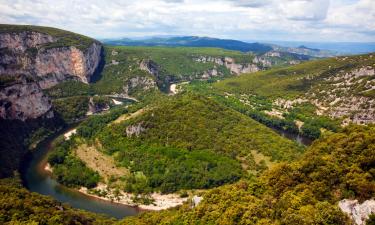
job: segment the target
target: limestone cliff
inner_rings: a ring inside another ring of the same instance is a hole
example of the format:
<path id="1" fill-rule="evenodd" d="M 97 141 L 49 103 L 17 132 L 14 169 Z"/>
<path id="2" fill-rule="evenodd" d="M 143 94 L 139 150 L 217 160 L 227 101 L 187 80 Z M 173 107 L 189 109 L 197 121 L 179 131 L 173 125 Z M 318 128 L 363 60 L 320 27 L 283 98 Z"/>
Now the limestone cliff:
<path id="1" fill-rule="evenodd" d="M 62 81 L 73 79 L 88 83 L 98 67 L 101 59 L 102 45 L 97 41 L 81 36 L 70 33 L 70 32 L 65 35 L 55 36 L 56 31 L 52 34 L 45 32 L 35 31 L 28 29 L 24 31 L 20 30 L 14 31 L 12 26 L 9 31 L 1 29 L 0 36 L 0 76 L 1 80 L 0 91 L 0 117 L 6 119 L 16 119 L 25 120 L 29 118 L 36 118 L 48 113 L 51 117 L 51 103 L 48 98 L 43 94 L 42 89 L 50 88 Z M 85 46 L 75 44 L 79 41 L 85 42 Z M 65 40 L 68 35 L 70 40 Z M 63 33 L 63 31 L 57 30 L 58 32 Z"/>
<path id="2" fill-rule="evenodd" d="M 244 73 L 250 73 L 259 71 L 260 69 L 256 64 L 249 62 L 251 63 L 246 63 L 242 64 L 236 63 L 234 59 L 230 57 L 221 57 L 223 58 L 217 57 L 205 56 L 201 56 L 197 58 L 196 57 L 195 61 L 204 63 L 211 62 L 216 64 L 225 66 L 232 74 L 238 75 Z"/>

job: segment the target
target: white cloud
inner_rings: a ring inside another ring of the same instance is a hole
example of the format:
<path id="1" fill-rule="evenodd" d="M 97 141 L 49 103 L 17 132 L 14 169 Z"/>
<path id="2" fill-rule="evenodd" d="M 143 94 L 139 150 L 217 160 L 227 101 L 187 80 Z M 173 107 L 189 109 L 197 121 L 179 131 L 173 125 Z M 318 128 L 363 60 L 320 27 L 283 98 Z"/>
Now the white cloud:
<path id="1" fill-rule="evenodd" d="M 291 0 L 289 1 L 284 2 L 286 3 L 282 3 L 282 8 L 287 17 L 288 18 L 294 20 L 322 20 L 326 18 L 327 13 L 330 1 L 328 0 Z"/>
<path id="2" fill-rule="evenodd" d="M 58 27 L 98 38 L 113 37 L 145 36 L 162 34 L 179 35 L 200 35 L 248 40 L 297 40 L 316 41 L 325 40 L 348 41 L 375 41 L 375 9 L 374 0 L 245 0 L 147 0 L 143 1 L 119 0 L 104 1 L 100 0 L 56 0 L 52 2 L 48 0 L 0 0 L 0 23 L 32 24 Z"/>

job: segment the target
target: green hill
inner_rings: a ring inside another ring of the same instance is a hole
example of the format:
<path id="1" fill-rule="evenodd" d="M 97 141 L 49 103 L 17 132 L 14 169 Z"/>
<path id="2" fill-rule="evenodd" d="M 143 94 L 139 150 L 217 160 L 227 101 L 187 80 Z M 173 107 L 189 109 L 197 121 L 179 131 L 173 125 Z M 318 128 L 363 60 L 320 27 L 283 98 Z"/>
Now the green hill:
<path id="1" fill-rule="evenodd" d="M 229 78 L 213 84 L 200 82 L 194 82 L 186 89 L 214 97 L 219 101 L 267 125 L 299 133 L 314 139 L 318 137 L 326 130 L 337 131 L 343 125 L 350 123 L 365 124 L 375 122 L 373 87 L 375 83 L 375 57 L 371 54 L 346 57 L 339 57 L 306 62 L 298 65 L 282 68 L 273 69 L 251 74 L 245 74 L 238 77 Z"/>
<path id="2" fill-rule="evenodd" d="M 283 161 L 289 161 L 298 157 L 304 148 L 289 140 L 283 138 L 270 129 L 237 112 L 225 107 L 210 99 L 197 95 L 179 95 L 175 97 L 162 99 L 130 115 L 126 114 L 108 125 L 95 126 L 91 123 L 84 124 L 77 130 L 80 137 L 69 151 L 75 149 L 84 142 L 115 159 L 117 166 L 127 168 L 131 174 L 122 174 L 126 178 L 122 184 L 125 191 L 147 193 L 152 191 L 173 192 L 183 189 L 211 188 L 226 183 L 231 183 L 243 177 L 262 171 L 276 162 Z M 51 161 L 52 164 L 65 164 L 69 170 L 69 158 L 71 154 L 65 152 L 65 159 Z M 65 149 L 54 153 L 58 155 Z M 61 176 L 70 176 L 68 173 Z M 70 180 L 62 178 L 61 180 Z"/>
<path id="3" fill-rule="evenodd" d="M 317 224 L 352 224 L 337 206 L 337 202 L 345 198 L 359 199 L 361 201 L 374 197 L 375 193 L 374 152 L 374 138 L 375 126 L 344 128 L 343 132 L 331 135 L 316 142 L 308 149 L 302 158 L 290 163 L 281 164 L 264 173 L 258 180 L 241 181 L 235 184 L 217 188 L 203 195 L 203 201 L 196 207 L 191 209 L 189 203 L 178 209 L 154 213 L 147 213 L 134 218 L 127 218 L 119 224 L 288 224 L 292 225 Z"/>
<path id="4" fill-rule="evenodd" d="M 69 97 L 78 93 L 82 94 L 83 90 L 87 94 L 126 94 L 137 97 L 142 97 L 146 91 L 158 89 L 165 92 L 169 92 L 169 84 L 177 82 L 215 78 L 219 78 L 228 77 L 236 74 L 228 68 L 234 63 L 240 70 L 250 65 L 259 69 L 268 69 L 271 67 L 289 65 L 290 62 L 308 60 L 302 59 L 286 53 L 280 53 L 280 57 L 266 56 L 257 56 L 252 53 L 246 53 L 216 48 L 173 47 L 145 47 L 123 46 L 105 46 L 105 60 L 106 64 L 100 78 L 99 78 L 88 87 L 82 83 L 78 85 L 68 82 L 60 84 L 49 91 L 53 97 L 63 97 L 59 94 L 69 89 Z M 225 67 L 225 59 L 233 61 Z M 74 91 L 70 86 L 75 85 Z M 258 57 L 256 61 L 254 57 Z"/>

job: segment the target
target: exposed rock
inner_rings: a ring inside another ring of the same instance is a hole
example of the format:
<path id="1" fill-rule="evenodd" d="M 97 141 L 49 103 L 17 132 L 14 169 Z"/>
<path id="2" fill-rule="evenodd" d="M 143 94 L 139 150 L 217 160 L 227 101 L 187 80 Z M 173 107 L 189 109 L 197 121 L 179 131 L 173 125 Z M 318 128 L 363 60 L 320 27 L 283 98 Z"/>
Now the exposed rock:
<path id="1" fill-rule="evenodd" d="M 49 117 L 53 117 L 53 112 L 51 111 L 52 105 L 50 100 L 45 96 L 37 82 L 28 83 L 24 80 L 23 82 L 12 85 L 0 90 L 0 117 L 4 119 L 16 119 L 25 120 L 30 118 L 33 119 L 37 118 L 45 114 Z"/>
<path id="2" fill-rule="evenodd" d="M 87 50 L 83 51 L 73 46 L 67 47 L 52 48 L 44 49 L 43 44 L 57 41 L 54 37 L 44 34 L 33 32 L 23 32 L 21 33 L 4 33 L 0 34 L 0 47 L 2 50 L 0 54 L 0 75 L 26 74 L 35 77 L 40 77 L 42 81 L 46 77 L 49 81 L 42 84 L 42 88 L 48 88 L 54 85 L 66 77 L 71 77 L 86 83 L 90 82 L 90 78 L 94 73 L 99 64 L 102 45 L 94 41 Z"/>
<path id="3" fill-rule="evenodd" d="M 291 100 L 281 99 L 277 99 L 274 101 L 274 105 L 278 106 L 285 109 L 289 109 L 293 108 L 294 105 L 300 104 L 305 102 L 309 102 L 308 101 L 307 99 L 298 98 L 298 99 Z"/>
<path id="4" fill-rule="evenodd" d="M 233 58 L 229 57 L 223 57 L 219 58 L 208 56 L 201 56 L 197 58 L 196 57 L 195 61 L 204 63 L 211 62 L 216 64 L 225 66 L 232 73 L 238 75 L 244 73 L 249 73 L 256 72 L 260 70 L 257 65 L 253 64 L 254 63 L 237 64 Z M 202 75 L 207 77 L 207 73 L 204 73 L 206 74 Z"/>
<path id="5" fill-rule="evenodd" d="M 272 62 L 267 59 L 264 57 L 260 57 L 256 56 L 253 60 L 253 63 L 257 64 L 261 64 L 264 67 L 270 67 L 272 66 Z"/>
<path id="6" fill-rule="evenodd" d="M 140 69 L 146 71 L 151 74 L 155 76 L 155 77 L 159 77 L 160 68 L 159 65 L 157 65 L 154 61 L 150 60 L 142 60 L 140 64 Z"/>
<path id="7" fill-rule="evenodd" d="M 112 60 L 111 63 L 113 65 L 118 65 L 120 63 L 118 61 L 114 60 Z"/>
<path id="8" fill-rule="evenodd" d="M 137 138 L 143 131 L 147 130 L 143 127 L 142 126 L 142 122 L 139 123 L 134 125 L 131 125 L 126 128 L 126 133 L 127 137 L 132 137 L 134 134 Z"/>
<path id="9" fill-rule="evenodd" d="M 47 97 L 42 93 L 42 89 L 50 88 L 62 81 L 73 79 L 88 83 L 91 77 L 98 67 L 101 59 L 102 45 L 94 40 L 86 50 L 81 50 L 74 46 L 54 47 L 50 45 L 58 40 L 54 37 L 47 34 L 30 31 L 15 33 L 0 33 L 0 76 L 12 77 L 16 82 L 0 89 L 0 117 L 8 119 L 19 119 L 24 120 L 28 118 L 36 118 L 50 111 L 51 104 Z M 49 44 L 47 49 L 46 44 Z"/>
<path id="10" fill-rule="evenodd" d="M 114 50 L 112 50 L 111 53 L 112 56 L 114 56 L 118 55 L 118 52 Z"/>
<path id="11" fill-rule="evenodd" d="M 195 194 L 192 198 L 192 208 L 194 208 L 198 206 L 199 204 L 203 199 L 204 198 L 196 195 Z"/>
<path id="12" fill-rule="evenodd" d="M 367 124 L 375 122 L 375 98 L 368 96 L 361 96 L 361 94 L 375 89 L 375 69 L 369 65 L 364 67 L 358 68 L 348 72 L 342 71 L 337 72 L 335 75 L 327 77 L 321 84 L 312 90 L 307 92 L 305 96 L 309 99 L 311 103 L 318 107 L 320 114 L 325 114 L 335 118 L 346 118 L 343 125 L 347 125 L 349 121 L 358 124 Z"/>
<path id="13" fill-rule="evenodd" d="M 374 199 L 368 200 L 364 202 L 361 204 L 359 204 L 358 200 L 352 200 L 344 199 L 338 203 L 339 208 L 351 218 L 355 224 L 360 225 L 364 225 L 370 214 L 374 214 L 375 212 L 375 201 Z"/>
<path id="14" fill-rule="evenodd" d="M 205 71 L 202 76 L 203 79 L 207 79 L 218 76 L 219 74 L 217 70 L 215 69 L 210 69 L 212 70 Z"/>
<path id="15" fill-rule="evenodd" d="M 280 52 L 276 51 L 270 51 L 266 53 L 265 52 L 264 56 L 271 57 L 281 57 L 281 56 Z"/>
<path id="16" fill-rule="evenodd" d="M 87 111 L 86 115 L 90 115 L 95 114 L 100 112 L 109 110 L 110 109 L 110 105 L 107 103 L 95 103 L 93 97 L 90 97 L 89 102 L 88 113 Z"/>
<path id="17" fill-rule="evenodd" d="M 125 85 L 123 87 L 123 94 L 125 94 L 127 96 L 131 95 L 132 93 L 138 89 L 145 91 L 156 88 L 156 82 L 152 78 L 140 76 L 139 76 L 128 79 L 129 80 L 125 81 Z"/>

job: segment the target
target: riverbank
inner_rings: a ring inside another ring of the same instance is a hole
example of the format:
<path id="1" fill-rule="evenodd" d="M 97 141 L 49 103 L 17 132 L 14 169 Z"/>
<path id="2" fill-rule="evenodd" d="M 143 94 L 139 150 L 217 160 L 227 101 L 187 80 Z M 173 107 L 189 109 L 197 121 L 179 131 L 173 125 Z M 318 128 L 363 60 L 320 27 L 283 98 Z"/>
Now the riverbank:
<path id="1" fill-rule="evenodd" d="M 149 210 L 156 211 L 163 210 L 175 207 L 181 205 L 189 199 L 187 198 L 183 198 L 176 194 L 168 194 L 152 193 L 149 197 L 155 201 L 148 205 L 135 203 L 133 200 L 134 194 L 128 193 L 121 191 L 117 192 L 113 189 L 108 188 L 108 186 L 102 183 L 99 183 L 98 186 L 92 189 L 88 189 L 84 187 L 78 189 L 74 189 L 85 195 L 95 198 L 113 203 L 121 204 L 127 206 L 136 207 L 142 210 Z M 46 163 L 43 168 L 50 176 L 52 174 L 53 170 L 49 163 Z M 105 196 L 99 196 L 94 193 L 106 193 Z"/>
<path id="2" fill-rule="evenodd" d="M 149 210 L 156 211 L 163 210 L 175 207 L 181 205 L 189 199 L 187 198 L 182 198 L 177 194 L 167 194 L 153 193 L 148 196 L 154 200 L 154 202 L 148 205 L 135 203 L 133 200 L 134 194 L 128 193 L 122 191 L 118 191 L 116 195 L 116 190 L 109 189 L 107 185 L 100 183 L 98 186 L 90 190 L 82 186 L 78 191 L 88 196 L 115 203 L 122 204 L 128 206 L 136 207 L 143 210 Z M 106 196 L 99 196 L 93 193 L 95 192 L 102 193 L 106 193 Z"/>
<path id="3" fill-rule="evenodd" d="M 166 194 L 152 193 L 148 198 L 152 199 L 154 202 L 148 205 L 135 203 L 134 200 L 134 194 L 121 191 L 117 191 L 114 189 L 110 189 L 107 185 L 103 183 L 99 183 L 98 186 L 92 189 L 88 189 L 84 187 L 77 189 L 76 190 L 85 195 L 102 200 L 110 202 L 138 208 L 144 210 L 152 210 L 157 211 L 175 207 L 181 205 L 186 202 L 188 198 L 182 198 L 177 194 Z M 110 176 L 107 174 L 120 176 L 118 175 L 125 174 L 128 172 L 126 171 L 119 171 L 113 174 L 113 167 L 109 172 L 104 169 L 100 166 L 108 164 L 112 165 L 115 164 L 114 162 L 104 163 L 108 160 L 101 155 L 95 154 L 95 149 L 91 149 L 91 155 L 85 155 L 91 157 L 87 158 L 81 156 L 84 155 L 76 152 L 84 162 L 89 164 L 89 167 L 99 172 L 103 177 L 107 178 Z M 76 133 L 76 127 L 67 131 L 63 135 L 67 141 L 72 135 Z M 45 161 L 43 167 L 46 172 L 51 176 L 53 169 L 49 163 Z M 143 112 L 143 108 L 130 116 L 135 116 Z M 81 146 L 83 147 L 78 149 L 84 150 L 88 148 L 87 146 Z M 103 175 L 103 170 L 107 171 Z M 100 164 L 96 161 L 99 160 Z M 130 117 L 128 115 L 127 119 Z"/>

